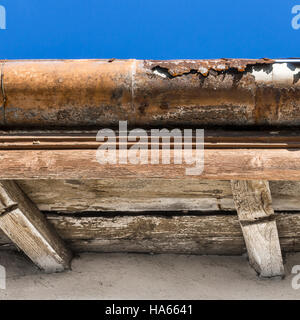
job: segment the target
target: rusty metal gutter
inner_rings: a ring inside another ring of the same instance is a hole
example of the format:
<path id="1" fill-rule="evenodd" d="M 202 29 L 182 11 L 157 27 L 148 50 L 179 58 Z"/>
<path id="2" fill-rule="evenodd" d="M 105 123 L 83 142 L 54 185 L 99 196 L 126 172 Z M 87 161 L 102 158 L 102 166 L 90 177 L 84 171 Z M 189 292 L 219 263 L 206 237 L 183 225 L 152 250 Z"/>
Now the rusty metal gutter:
<path id="1" fill-rule="evenodd" d="M 276 60 L 266 59 L 251 60 L 245 59 L 187 60 L 162 61 L 144 60 L 111 60 L 48 60 L 26 61 L 1 61 L 0 120 L 0 128 L 40 128 L 63 127 L 68 128 L 117 126 L 119 120 L 128 120 L 130 126 L 201 126 L 300 126 L 300 59 L 280 59 Z"/>

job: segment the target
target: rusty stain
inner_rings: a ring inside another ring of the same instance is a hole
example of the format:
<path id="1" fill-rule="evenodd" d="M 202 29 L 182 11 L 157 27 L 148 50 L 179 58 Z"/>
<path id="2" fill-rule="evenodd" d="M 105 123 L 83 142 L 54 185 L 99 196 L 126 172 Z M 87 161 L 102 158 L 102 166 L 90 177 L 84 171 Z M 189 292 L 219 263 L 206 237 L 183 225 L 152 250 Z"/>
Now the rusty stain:
<path id="1" fill-rule="evenodd" d="M 154 126 L 207 126 L 300 125 L 300 73 L 295 73 L 292 83 L 258 83 L 251 71 L 269 73 L 275 60 L 259 59 L 175 60 L 171 61 L 137 60 L 119 60 L 115 59 L 97 60 L 69 60 L 1 61 L 1 82 L 0 103 L 2 107 L 0 121 L 2 128 L 31 127 L 29 128 L 76 127 L 117 127 L 120 120 L 127 120 L 129 125 L 149 127 Z"/>

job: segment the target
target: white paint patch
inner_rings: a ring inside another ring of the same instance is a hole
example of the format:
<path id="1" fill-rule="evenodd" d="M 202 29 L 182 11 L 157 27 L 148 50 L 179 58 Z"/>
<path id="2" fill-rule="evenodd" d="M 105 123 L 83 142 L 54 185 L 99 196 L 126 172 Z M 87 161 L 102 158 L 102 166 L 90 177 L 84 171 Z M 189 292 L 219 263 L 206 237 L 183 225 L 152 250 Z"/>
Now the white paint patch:
<path id="1" fill-rule="evenodd" d="M 162 72 L 158 71 L 159 70 L 154 70 L 153 72 L 154 74 L 159 76 L 163 78 L 167 78 L 167 75 Z"/>
<path id="2" fill-rule="evenodd" d="M 294 78 L 295 75 L 300 72 L 300 68 L 295 67 L 293 71 L 290 67 L 289 67 L 287 63 L 283 63 L 279 64 L 274 64 L 273 67 L 273 82 L 277 82 L 281 83 L 288 82 L 289 84 L 293 84 Z"/>
<path id="3" fill-rule="evenodd" d="M 292 85 L 294 81 L 294 76 L 298 74 L 300 71 L 300 67 L 297 67 L 293 65 L 291 65 L 295 67 L 291 68 L 288 63 L 276 63 L 272 65 L 272 70 L 271 72 L 267 72 L 263 69 L 258 71 L 253 69 L 251 73 L 255 78 L 256 82 L 287 84 Z"/>
<path id="4" fill-rule="evenodd" d="M 272 82 L 272 74 L 271 72 L 267 73 L 267 72 L 261 69 L 262 70 L 257 71 L 253 69 L 251 73 L 255 77 L 255 81 L 258 82 Z"/>

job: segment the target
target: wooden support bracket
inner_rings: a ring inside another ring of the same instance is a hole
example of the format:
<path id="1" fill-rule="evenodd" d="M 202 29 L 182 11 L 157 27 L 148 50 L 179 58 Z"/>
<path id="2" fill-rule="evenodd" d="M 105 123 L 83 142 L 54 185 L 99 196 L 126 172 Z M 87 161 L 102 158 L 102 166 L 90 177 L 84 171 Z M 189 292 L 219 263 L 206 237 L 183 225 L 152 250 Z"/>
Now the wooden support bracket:
<path id="1" fill-rule="evenodd" d="M 242 230 L 248 253 L 250 265 L 254 268 L 261 277 L 267 277 L 284 276 L 284 270 L 281 251 L 275 217 L 272 205 L 271 195 L 268 181 L 260 180 L 245 181 L 233 180 L 231 182 L 234 201 Z"/>
<path id="2" fill-rule="evenodd" d="M 69 268 L 72 255 L 70 251 L 65 246 L 63 242 L 57 234 L 53 227 L 49 223 L 33 202 L 28 198 L 14 181 L 0 181 L 0 228 L 13 242 L 19 248 L 40 268 L 47 272 L 59 272 Z"/>

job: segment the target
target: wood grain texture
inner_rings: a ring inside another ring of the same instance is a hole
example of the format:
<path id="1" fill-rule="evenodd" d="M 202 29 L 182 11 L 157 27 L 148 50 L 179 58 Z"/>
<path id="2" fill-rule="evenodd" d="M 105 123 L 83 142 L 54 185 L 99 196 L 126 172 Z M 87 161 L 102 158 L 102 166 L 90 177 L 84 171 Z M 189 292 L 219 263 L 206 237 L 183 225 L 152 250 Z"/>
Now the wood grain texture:
<path id="1" fill-rule="evenodd" d="M 129 212 L 158 211 L 211 211 L 212 215 L 216 211 L 235 211 L 230 182 L 225 180 L 206 180 L 184 179 L 180 180 L 172 179 L 151 179 L 147 178 L 137 179 L 116 179 L 82 180 L 18 180 L 17 182 L 28 196 L 38 207 L 42 211 L 50 211 L 68 213 L 88 212 L 131 211 Z M 271 181 L 270 186 L 274 210 L 279 211 L 296 211 L 300 209 L 300 181 Z"/>
<path id="2" fill-rule="evenodd" d="M 38 266 L 47 272 L 57 272 L 69 268 L 69 264 L 71 259 L 71 254 L 62 241 L 53 227 L 47 221 L 45 217 L 31 201 L 30 201 L 14 181 L 0 181 L 0 204 L 1 208 L 0 217 L 0 228 L 9 239 L 18 247 Z"/>
<path id="3" fill-rule="evenodd" d="M 18 183 L 26 193 L 38 207 L 42 211 L 51 211 L 67 213 L 72 213 L 88 211 L 99 212 L 104 211 L 128 211 L 132 212 L 153 211 L 183 211 L 187 210 L 196 211 L 216 211 L 222 209 L 234 209 L 230 183 L 226 181 L 199 180 L 141 179 L 101 179 L 99 180 L 18 180 Z"/>
<path id="4" fill-rule="evenodd" d="M 114 178 L 129 178 L 133 179 L 146 178 L 187 179 L 242 180 L 253 180 L 257 179 L 268 180 L 300 180 L 300 150 L 273 149 L 269 150 L 259 149 L 240 149 L 236 150 L 230 149 L 206 149 L 204 155 L 204 170 L 201 175 L 186 175 L 186 169 L 192 166 L 183 164 L 176 164 L 136 165 L 132 164 L 122 165 L 100 165 L 96 159 L 96 150 L 26 150 L 25 152 L 21 150 L 14 150 L 0 151 L 0 179 L 91 179 Z"/>
<path id="5" fill-rule="evenodd" d="M 279 239 L 274 212 L 272 206 L 272 200 L 270 191 L 268 181 L 259 180 L 247 181 L 235 181 L 231 181 L 233 197 L 246 244 L 250 265 L 257 271 L 260 276 L 265 277 L 284 276 L 284 270 Z"/>
<path id="6" fill-rule="evenodd" d="M 239 255 L 245 253 L 246 249 L 242 232 L 237 215 L 230 215 L 223 212 L 218 215 L 183 215 L 166 217 L 153 214 L 152 216 L 140 215 L 136 217 L 132 216 L 117 216 L 113 217 L 105 216 L 84 217 L 62 216 L 55 214 L 47 214 L 47 219 L 56 229 L 59 234 L 70 246 L 76 252 L 90 251 L 101 252 L 135 252 L 158 253 L 207 254 L 230 255 Z M 283 252 L 295 252 L 300 251 L 300 213 L 277 213 L 276 218 L 280 242 Z M 0 233 L 0 248 L 10 248 L 11 242 Z"/>

